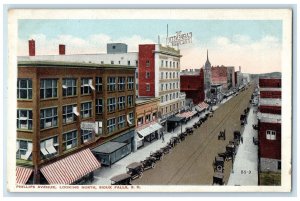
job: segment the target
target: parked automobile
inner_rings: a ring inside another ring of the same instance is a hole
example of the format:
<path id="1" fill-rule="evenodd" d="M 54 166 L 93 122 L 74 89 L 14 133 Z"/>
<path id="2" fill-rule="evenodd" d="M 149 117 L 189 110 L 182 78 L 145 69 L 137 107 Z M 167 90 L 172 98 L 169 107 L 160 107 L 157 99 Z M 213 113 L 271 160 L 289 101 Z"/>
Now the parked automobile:
<path id="1" fill-rule="evenodd" d="M 224 158 L 219 156 L 218 156 L 216 157 L 215 158 L 215 159 L 213 163 L 214 171 L 217 172 L 224 172 Z"/>
<path id="2" fill-rule="evenodd" d="M 224 173 L 220 172 L 215 172 L 213 178 L 213 185 L 224 185 Z"/>
<path id="3" fill-rule="evenodd" d="M 143 169 L 146 170 L 150 169 L 151 168 L 155 168 L 156 163 L 156 159 L 153 157 L 147 157 L 145 160 L 141 161 L 142 165 L 143 165 Z"/>
<path id="4" fill-rule="evenodd" d="M 111 181 L 111 185 L 131 185 L 131 175 L 126 173 L 125 173 L 123 174 L 122 174 L 115 176 L 110 179 Z"/>
<path id="5" fill-rule="evenodd" d="M 126 167 L 127 173 L 127 174 L 131 175 L 131 179 L 141 178 L 143 174 L 143 164 L 139 162 L 135 162 L 130 164 Z"/>
<path id="6" fill-rule="evenodd" d="M 191 127 L 186 127 L 186 130 L 187 134 L 191 134 L 189 135 L 193 134 L 193 128 Z"/>
<path id="7" fill-rule="evenodd" d="M 156 158 L 155 159 L 156 161 L 161 160 L 163 157 L 163 153 L 164 155 L 163 151 L 159 150 L 158 150 L 154 152 L 150 152 L 150 157 Z"/>

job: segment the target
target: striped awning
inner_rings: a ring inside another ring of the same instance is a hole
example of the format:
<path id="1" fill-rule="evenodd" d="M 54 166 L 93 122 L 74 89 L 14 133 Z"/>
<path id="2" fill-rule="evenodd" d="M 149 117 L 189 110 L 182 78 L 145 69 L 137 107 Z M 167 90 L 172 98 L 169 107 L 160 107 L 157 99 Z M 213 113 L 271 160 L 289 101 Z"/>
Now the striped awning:
<path id="1" fill-rule="evenodd" d="M 29 168 L 21 167 L 17 166 L 16 169 L 16 183 L 19 184 L 26 184 L 29 178 L 33 171 L 33 170 Z"/>
<path id="2" fill-rule="evenodd" d="M 79 152 L 53 163 L 45 166 L 40 169 L 40 170 L 50 185 L 51 184 L 71 184 L 89 173 L 101 167 L 100 163 L 97 160 L 90 150 L 91 149 L 86 149 L 84 150 Z"/>
<path id="3" fill-rule="evenodd" d="M 141 130 L 137 131 L 138 133 L 144 137 L 145 137 L 150 134 L 162 128 L 163 127 L 159 124 L 157 123 L 153 123 L 155 124 L 152 124 L 149 126 Z"/>
<path id="4" fill-rule="evenodd" d="M 189 111 L 187 112 L 186 112 L 176 115 L 178 117 L 190 118 L 191 117 L 197 113 L 198 112 L 193 111 Z"/>
<path id="5" fill-rule="evenodd" d="M 208 103 L 202 102 L 197 105 L 200 109 L 200 111 L 201 111 L 209 107 L 209 105 L 207 104 Z"/>

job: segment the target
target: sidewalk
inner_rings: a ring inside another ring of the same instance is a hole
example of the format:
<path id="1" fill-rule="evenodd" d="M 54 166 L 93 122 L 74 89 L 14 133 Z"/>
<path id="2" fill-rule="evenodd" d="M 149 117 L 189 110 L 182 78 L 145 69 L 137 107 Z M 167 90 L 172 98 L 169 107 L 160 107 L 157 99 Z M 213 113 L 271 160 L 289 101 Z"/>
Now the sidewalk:
<path id="1" fill-rule="evenodd" d="M 86 184 L 93 185 L 110 185 L 111 183 L 110 178 L 119 174 L 126 173 L 126 166 L 133 162 L 139 162 L 143 160 L 150 155 L 150 152 L 153 152 L 165 146 L 169 141 L 171 137 L 176 136 L 181 133 L 181 126 L 178 126 L 174 131 L 174 132 L 164 134 L 165 141 L 163 143 L 161 138 L 149 144 L 147 142 L 144 147 L 142 147 L 135 152 L 133 152 L 129 155 L 114 164 L 110 167 L 102 167 L 94 172 L 94 180 L 92 183 L 88 183 Z M 195 116 L 195 117 L 189 120 L 186 124 L 182 124 L 182 131 L 184 132 L 186 127 L 192 127 L 195 122 L 196 122 L 208 112 L 207 110 L 206 112 L 201 114 L 200 117 Z"/>
<path id="2" fill-rule="evenodd" d="M 239 147 L 235 158 L 233 170 L 229 178 L 228 185 L 242 185 L 240 186 L 249 185 L 253 185 L 258 186 L 258 173 L 257 169 L 258 155 L 258 146 L 253 144 L 253 137 L 257 138 L 257 131 L 252 128 L 252 125 L 257 123 L 256 113 L 253 113 L 253 107 L 251 107 L 250 110 L 245 128 L 243 132 L 243 143 L 241 143 Z"/>

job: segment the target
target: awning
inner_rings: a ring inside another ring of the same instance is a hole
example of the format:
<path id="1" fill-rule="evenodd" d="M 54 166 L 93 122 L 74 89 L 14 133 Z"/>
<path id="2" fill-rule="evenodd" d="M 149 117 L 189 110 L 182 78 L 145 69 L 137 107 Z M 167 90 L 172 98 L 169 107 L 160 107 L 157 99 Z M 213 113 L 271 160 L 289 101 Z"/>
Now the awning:
<path id="1" fill-rule="evenodd" d="M 197 112 L 193 111 L 189 111 L 187 112 L 186 112 L 176 115 L 178 117 L 182 117 L 189 118 L 195 115 Z"/>
<path id="2" fill-rule="evenodd" d="M 85 149 L 85 150 L 79 152 L 53 163 L 45 166 L 40 169 L 40 170 L 50 185 L 51 184 L 71 184 L 89 173 L 97 169 L 102 166 L 100 164 L 92 153 L 89 149 Z"/>
<path id="3" fill-rule="evenodd" d="M 185 120 L 185 117 L 181 117 L 175 116 L 167 120 L 169 122 L 181 122 L 184 118 Z"/>
<path id="4" fill-rule="evenodd" d="M 96 154 L 99 153 L 109 154 L 114 152 L 122 147 L 126 146 L 128 144 L 126 143 L 117 142 L 113 141 L 110 141 L 97 147 L 93 149 L 92 148 L 92 152 Z"/>
<path id="5" fill-rule="evenodd" d="M 151 125 L 150 125 L 147 127 L 141 130 L 137 131 L 138 133 L 144 137 L 162 128 L 162 126 L 160 124 L 156 123 Z"/>
<path id="6" fill-rule="evenodd" d="M 16 169 L 16 183 L 19 184 L 26 184 L 29 178 L 33 171 L 33 170 L 29 168 L 21 167 L 17 166 Z"/>
<path id="7" fill-rule="evenodd" d="M 197 110 L 198 108 L 199 112 L 203 110 L 208 108 L 209 106 L 207 103 L 203 102 L 199 103 L 197 106 Z"/>

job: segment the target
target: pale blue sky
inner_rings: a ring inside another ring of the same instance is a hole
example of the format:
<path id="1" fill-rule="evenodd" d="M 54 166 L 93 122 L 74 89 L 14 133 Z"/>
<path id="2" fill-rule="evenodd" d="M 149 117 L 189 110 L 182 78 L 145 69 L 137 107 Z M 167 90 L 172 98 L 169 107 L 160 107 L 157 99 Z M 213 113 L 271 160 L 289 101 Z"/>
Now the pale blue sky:
<path id="1" fill-rule="evenodd" d="M 28 55 L 28 40 L 32 39 L 36 40 L 36 55 L 58 54 L 58 44 L 66 44 L 67 54 L 102 53 L 106 53 L 106 44 L 110 42 L 122 42 L 128 44 L 129 51 L 138 51 L 138 45 L 148 43 L 157 43 L 160 34 L 160 42 L 164 45 L 167 29 L 167 23 L 169 28 L 169 36 L 175 35 L 176 31 L 189 32 L 193 32 L 193 43 L 180 46 L 182 56 L 181 61 L 181 69 L 202 67 L 206 59 L 206 50 L 209 49 L 209 57 L 212 65 L 220 65 L 237 66 L 242 66 L 242 71 L 252 73 L 262 73 L 274 71 L 281 71 L 282 41 L 282 21 L 276 20 L 152 20 L 131 20 L 127 19 L 121 20 L 68 20 L 64 19 L 60 20 L 25 20 L 19 20 L 18 27 L 18 55 Z"/>

